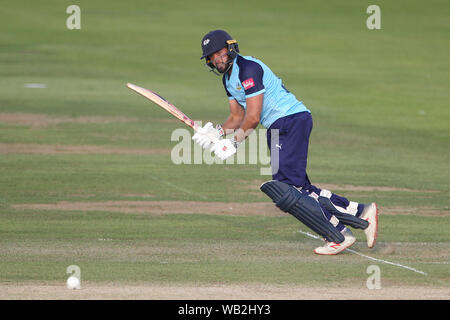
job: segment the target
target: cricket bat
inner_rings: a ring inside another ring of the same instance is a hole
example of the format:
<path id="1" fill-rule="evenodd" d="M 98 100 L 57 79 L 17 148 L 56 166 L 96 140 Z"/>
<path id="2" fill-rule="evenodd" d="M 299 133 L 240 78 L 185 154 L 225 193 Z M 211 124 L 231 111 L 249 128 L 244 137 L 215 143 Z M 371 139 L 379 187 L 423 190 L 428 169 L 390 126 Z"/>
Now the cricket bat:
<path id="1" fill-rule="evenodd" d="M 199 127 L 194 121 L 187 116 L 180 110 L 161 96 L 156 93 L 152 91 L 127 82 L 127 87 L 145 97 L 180 120 L 182 122 L 195 130 L 196 132 Z"/>

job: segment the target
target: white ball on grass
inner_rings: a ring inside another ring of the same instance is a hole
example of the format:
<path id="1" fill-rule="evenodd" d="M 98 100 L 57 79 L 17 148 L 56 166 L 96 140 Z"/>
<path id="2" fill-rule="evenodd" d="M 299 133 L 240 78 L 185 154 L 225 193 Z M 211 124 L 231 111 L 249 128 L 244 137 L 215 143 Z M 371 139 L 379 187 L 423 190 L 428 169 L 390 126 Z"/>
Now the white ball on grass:
<path id="1" fill-rule="evenodd" d="M 80 289 L 80 281 L 77 277 L 73 276 L 70 276 L 67 280 L 66 284 L 68 289 Z"/>

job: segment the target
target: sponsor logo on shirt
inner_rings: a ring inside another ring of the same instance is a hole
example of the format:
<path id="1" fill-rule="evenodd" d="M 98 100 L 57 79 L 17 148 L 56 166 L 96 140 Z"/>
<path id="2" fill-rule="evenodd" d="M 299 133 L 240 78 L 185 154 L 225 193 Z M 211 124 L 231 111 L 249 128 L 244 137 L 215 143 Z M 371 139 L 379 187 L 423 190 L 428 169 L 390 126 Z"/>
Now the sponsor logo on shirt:
<path id="1" fill-rule="evenodd" d="M 250 78 L 242 82 L 242 84 L 245 90 L 249 90 L 247 89 L 254 87 L 255 85 L 253 78 Z"/>

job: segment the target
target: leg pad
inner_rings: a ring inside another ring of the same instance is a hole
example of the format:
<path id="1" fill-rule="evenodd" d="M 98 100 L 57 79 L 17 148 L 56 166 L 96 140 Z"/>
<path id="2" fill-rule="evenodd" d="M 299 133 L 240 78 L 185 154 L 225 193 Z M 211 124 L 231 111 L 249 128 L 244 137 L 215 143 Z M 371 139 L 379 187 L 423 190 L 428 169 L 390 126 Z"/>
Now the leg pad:
<path id="1" fill-rule="evenodd" d="M 369 224 L 367 221 L 357 217 L 350 214 L 344 213 L 337 210 L 335 206 L 334 206 L 329 198 L 323 196 L 319 196 L 318 200 L 321 206 L 333 215 L 342 223 L 351 227 L 361 229 L 365 229 L 367 228 Z"/>
<path id="2" fill-rule="evenodd" d="M 260 187 L 261 191 L 270 197 L 277 207 L 278 207 L 283 211 L 292 215 L 308 227 L 328 241 L 338 243 L 344 242 L 344 237 L 326 218 L 318 202 L 313 198 L 303 194 L 291 185 L 275 180 L 267 181 Z"/>

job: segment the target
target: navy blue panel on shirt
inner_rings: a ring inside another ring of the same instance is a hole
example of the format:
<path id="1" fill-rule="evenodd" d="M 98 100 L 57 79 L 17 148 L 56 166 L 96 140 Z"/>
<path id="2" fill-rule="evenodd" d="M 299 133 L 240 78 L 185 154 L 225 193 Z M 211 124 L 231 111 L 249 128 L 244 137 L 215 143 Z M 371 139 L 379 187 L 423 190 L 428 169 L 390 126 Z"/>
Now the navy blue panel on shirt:
<path id="1" fill-rule="evenodd" d="M 222 78 L 222 82 L 225 89 L 226 93 L 228 97 L 231 97 L 231 95 L 228 90 L 226 85 L 226 81 L 225 77 L 227 76 L 226 72 L 225 74 L 223 74 Z"/>
<path id="2" fill-rule="evenodd" d="M 264 73 L 263 69 L 260 64 L 250 60 L 245 59 L 238 55 L 236 63 L 239 67 L 239 79 L 241 82 L 245 92 L 245 95 L 249 95 L 257 92 L 264 89 L 263 78 Z"/>

